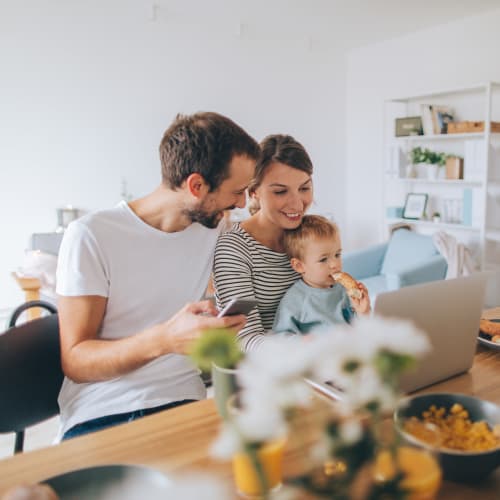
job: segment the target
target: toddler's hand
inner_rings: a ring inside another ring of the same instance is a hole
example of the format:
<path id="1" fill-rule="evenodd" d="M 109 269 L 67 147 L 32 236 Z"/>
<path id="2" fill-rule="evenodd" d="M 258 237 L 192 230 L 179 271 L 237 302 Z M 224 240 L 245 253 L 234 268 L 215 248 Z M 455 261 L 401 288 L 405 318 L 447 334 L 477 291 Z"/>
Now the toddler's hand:
<path id="1" fill-rule="evenodd" d="M 361 293 L 361 298 L 350 297 L 352 307 L 357 314 L 369 314 L 371 310 L 371 306 L 368 291 L 364 284 L 358 282 L 357 285 Z"/>

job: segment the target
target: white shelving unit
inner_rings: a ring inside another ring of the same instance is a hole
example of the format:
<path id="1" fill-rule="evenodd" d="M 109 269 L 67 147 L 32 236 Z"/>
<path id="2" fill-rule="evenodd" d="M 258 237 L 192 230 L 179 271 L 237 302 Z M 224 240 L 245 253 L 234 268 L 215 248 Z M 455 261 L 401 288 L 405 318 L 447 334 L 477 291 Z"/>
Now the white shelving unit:
<path id="1" fill-rule="evenodd" d="M 428 142 L 437 140 L 442 141 L 449 141 L 479 138 L 485 138 L 485 133 L 482 132 L 478 133 L 471 132 L 473 133 L 440 134 L 426 135 L 419 136 L 399 137 L 395 137 L 394 140 L 401 142 L 407 142 L 409 141 L 417 143 L 418 142 Z"/>
<path id="2" fill-rule="evenodd" d="M 479 187 L 483 185 L 482 181 L 470 181 L 459 179 L 461 180 L 444 179 L 410 178 L 398 178 L 397 181 L 408 185 L 413 184 L 441 185 L 446 186 Z"/>
<path id="3" fill-rule="evenodd" d="M 390 225 L 399 224 L 409 224 L 418 227 L 424 227 L 431 228 L 435 231 L 439 230 L 475 232 L 480 231 L 480 228 L 476 226 L 471 226 L 458 223 L 450 223 L 436 222 L 429 220 L 417 220 L 400 218 L 392 217 L 386 217 L 386 223 Z"/>
<path id="4" fill-rule="evenodd" d="M 500 270 L 500 133 L 491 133 L 490 122 L 500 122 L 500 83 L 490 82 L 484 84 L 385 100 L 384 106 L 384 176 L 382 230 L 386 233 L 395 224 L 405 223 L 413 226 L 416 231 L 428 234 L 443 231 L 451 234 L 470 248 L 480 269 Z M 422 135 L 395 138 L 395 118 L 421 116 L 421 109 L 423 104 L 453 108 L 454 121 L 482 121 L 486 124 L 484 132 Z M 464 158 L 464 179 L 452 180 L 444 178 L 445 171 L 443 167 L 437 179 L 428 178 L 422 166 L 416 178 L 406 178 L 407 154 L 412 148 L 418 146 L 438 152 L 457 155 Z M 428 195 L 428 204 L 424 218 L 418 220 L 404 219 L 394 215 L 394 210 L 403 208 L 408 193 L 424 193 Z M 438 223 L 431 220 L 434 212 L 440 212 L 441 219 Z"/>

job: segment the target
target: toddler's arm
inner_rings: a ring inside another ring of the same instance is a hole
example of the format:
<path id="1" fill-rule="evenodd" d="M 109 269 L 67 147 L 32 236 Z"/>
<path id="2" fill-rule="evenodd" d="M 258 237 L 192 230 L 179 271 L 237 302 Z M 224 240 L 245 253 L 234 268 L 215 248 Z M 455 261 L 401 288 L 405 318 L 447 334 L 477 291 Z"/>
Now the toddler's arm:
<path id="1" fill-rule="evenodd" d="M 361 294 L 362 295 L 358 298 L 355 297 L 350 295 L 350 299 L 352 307 L 357 314 L 369 314 L 371 310 L 371 305 L 369 296 L 368 291 L 365 285 L 361 282 L 357 282 L 357 287 Z"/>

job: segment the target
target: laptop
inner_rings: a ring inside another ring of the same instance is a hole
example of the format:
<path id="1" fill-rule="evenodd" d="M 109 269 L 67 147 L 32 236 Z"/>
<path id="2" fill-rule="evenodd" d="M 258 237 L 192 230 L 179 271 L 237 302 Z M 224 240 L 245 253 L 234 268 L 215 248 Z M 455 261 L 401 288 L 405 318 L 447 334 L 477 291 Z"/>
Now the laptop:
<path id="1" fill-rule="evenodd" d="M 435 281 L 403 288 L 393 291 L 379 294 L 376 298 L 373 307 L 373 314 L 388 317 L 393 317 L 410 320 L 427 334 L 431 347 L 430 352 L 420 359 L 416 370 L 405 374 L 401 380 L 401 389 L 405 392 L 411 392 L 465 372 L 471 368 L 475 353 L 480 320 L 482 312 L 487 278 L 487 273 L 478 273 L 470 276 L 455 279 Z M 342 399 L 342 392 L 330 384 L 307 380 L 317 391 L 332 399 Z"/>
<path id="2" fill-rule="evenodd" d="M 376 297 L 373 314 L 389 317 L 396 317 L 410 320 L 426 333 L 431 344 L 431 351 L 420 360 L 416 370 L 402 377 L 401 388 L 404 392 L 411 392 L 467 371 L 471 368 L 475 353 L 480 319 L 482 314 L 486 285 L 487 273 L 479 273 L 466 277 L 432 282 L 400 289 L 396 291 L 381 294 Z"/>

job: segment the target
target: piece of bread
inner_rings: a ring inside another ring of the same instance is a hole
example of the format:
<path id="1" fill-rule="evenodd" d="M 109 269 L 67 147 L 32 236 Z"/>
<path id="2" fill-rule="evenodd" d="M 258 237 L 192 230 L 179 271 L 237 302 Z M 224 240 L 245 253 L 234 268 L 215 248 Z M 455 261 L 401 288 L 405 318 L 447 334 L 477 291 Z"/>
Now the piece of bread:
<path id="1" fill-rule="evenodd" d="M 338 272 L 340 273 L 336 273 L 332 276 L 334 280 L 340 284 L 345 288 L 348 295 L 353 298 L 360 299 L 362 294 L 358 287 L 358 282 L 351 276 L 347 273 L 343 272 Z"/>
<path id="2" fill-rule="evenodd" d="M 489 320 L 482 318 L 480 321 L 480 331 L 489 335 L 493 336 L 500 335 L 500 323 L 498 322 L 489 321 Z"/>

